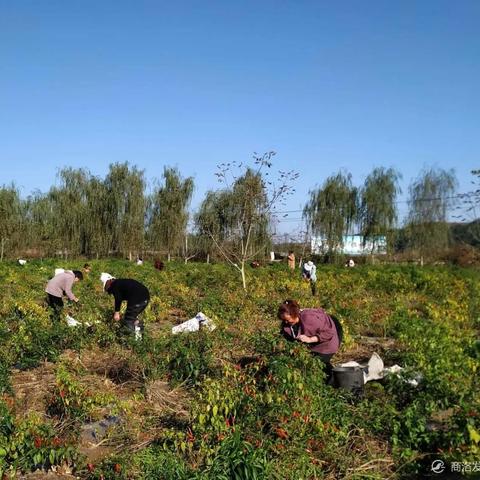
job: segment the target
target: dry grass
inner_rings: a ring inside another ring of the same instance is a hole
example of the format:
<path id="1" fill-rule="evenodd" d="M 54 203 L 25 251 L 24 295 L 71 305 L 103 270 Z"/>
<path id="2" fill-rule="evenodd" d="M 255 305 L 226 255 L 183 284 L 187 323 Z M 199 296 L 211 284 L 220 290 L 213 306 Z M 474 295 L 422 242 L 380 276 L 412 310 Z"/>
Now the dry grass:
<path id="1" fill-rule="evenodd" d="M 185 417 L 188 416 L 188 400 L 186 392 L 180 387 L 174 388 L 172 391 L 169 387 L 168 383 L 160 380 L 157 380 L 150 383 L 146 386 L 146 398 L 153 410 L 158 413 L 163 412 L 173 413 L 176 415 Z"/>
<path id="2" fill-rule="evenodd" d="M 141 366 L 133 363 L 131 352 L 123 347 L 116 346 L 112 348 L 103 350 L 97 347 L 83 351 L 79 354 L 70 350 L 68 350 L 62 354 L 61 358 L 64 362 L 67 361 L 73 366 L 83 368 L 86 372 L 107 378 L 118 384 L 123 384 L 127 382 L 142 382 L 143 376 L 143 371 Z"/>
<path id="3" fill-rule="evenodd" d="M 385 337 L 367 337 L 361 336 L 355 339 L 355 343 L 347 349 L 339 351 L 334 357 L 334 363 L 343 363 L 352 360 L 356 361 L 360 363 L 364 362 L 368 362 L 369 359 L 374 352 L 378 353 L 383 359 L 389 352 L 402 350 L 402 348 L 395 339 Z"/>
<path id="4" fill-rule="evenodd" d="M 53 363 L 45 362 L 38 367 L 27 371 L 19 371 L 13 370 L 11 379 L 15 403 L 15 414 L 19 417 L 24 417 L 33 412 L 43 415 L 45 415 L 47 404 L 55 385 L 55 366 Z"/>
<path id="5" fill-rule="evenodd" d="M 381 442 L 373 438 L 366 435 L 364 431 L 360 430 L 350 432 L 349 436 L 347 457 L 351 459 L 352 465 L 348 468 L 344 478 L 347 479 L 354 479 L 363 476 L 371 476 L 375 475 L 378 478 L 387 478 L 393 474 L 395 464 L 388 447 L 388 443 Z"/>

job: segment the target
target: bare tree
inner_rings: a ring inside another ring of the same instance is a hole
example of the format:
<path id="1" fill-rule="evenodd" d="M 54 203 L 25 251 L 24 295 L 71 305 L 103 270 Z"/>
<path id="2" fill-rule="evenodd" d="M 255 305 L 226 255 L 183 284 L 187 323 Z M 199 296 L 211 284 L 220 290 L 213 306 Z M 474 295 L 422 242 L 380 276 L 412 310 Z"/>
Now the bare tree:
<path id="1" fill-rule="evenodd" d="M 294 192 L 292 183 L 298 178 L 298 174 L 292 171 L 286 172 L 280 171 L 277 179 L 270 181 L 269 172 L 275 152 L 268 152 L 260 156 L 254 153 L 254 167 L 233 162 L 219 165 L 216 175 L 224 188 L 216 192 L 208 192 L 196 217 L 197 226 L 201 235 L 210 237 L 212 243 L 222 256 L 240 273 L 244 290 L 247 286 L 245 267 L 246 263 L 257 256 L 260 252 L 264 251 L 269 242 L 269 225 L 276 206 L 284 204 L 286 197 Z"/>
<path id="2" fill-rule="evenodd" d="M 456 212 L 454 217 L 462 222 L 463 236 L 465 240 L 474 245 L 480 245 L 480 169 L 470 171 L 474 178 L 471 182 L 474 190 L 458 195 L 459 202 L 456 206 Z"/>

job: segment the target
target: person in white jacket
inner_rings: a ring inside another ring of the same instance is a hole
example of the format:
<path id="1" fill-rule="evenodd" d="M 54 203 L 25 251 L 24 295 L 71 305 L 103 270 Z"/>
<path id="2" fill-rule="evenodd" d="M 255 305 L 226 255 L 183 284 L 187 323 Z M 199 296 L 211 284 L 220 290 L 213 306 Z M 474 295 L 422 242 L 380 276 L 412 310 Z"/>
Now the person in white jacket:
<path id="1" fill-rule="evenodd" d="M 317 279 L 316 272 L 316 268 L 315 264 L 311 261 L 307 261 L 309 262 L 304 263 L 302 270 L 302 277 L 304 280 L 309 282 L 311 287 L 312 295 L 316 295 L 316 283 Z"/>

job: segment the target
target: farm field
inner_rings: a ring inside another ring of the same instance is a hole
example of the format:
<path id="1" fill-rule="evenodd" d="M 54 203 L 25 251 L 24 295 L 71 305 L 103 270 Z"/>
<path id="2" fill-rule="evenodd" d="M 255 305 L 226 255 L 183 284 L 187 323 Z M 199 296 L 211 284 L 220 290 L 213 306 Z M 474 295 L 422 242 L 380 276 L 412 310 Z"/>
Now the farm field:
<path id="1" fill-rule="evenodd" d="M 364 266 L 351 269 L 319 265 L 316 298 L 312 297 L 307 283 L 278 263 L 247 271 L 248 290 L 244 293 L 238 273 L 225 264 L 168 263 L 163 271 L 118 260 L 92 261 L 92 272 L 73 288 L 81 303 L 64 309 L 83 325 L 71 328 L 65 321 L 53 324 L 44 303 L 44 286 L 56 267 L 80 268 L 84 261 L 29 261 L 24 267 L 7 261 L 0 265 L 0 472 L 3 478 L 162 479 L 373 479 L 425 477 L 434 460 L 443 460 L 449 469 L 454 464 L 475 466 L 480 460 L 480 393 L 479 382 L 480 274 L 473 270 L 440 267 Z M 367 360 L 376 351 L 388 366 L 395 364 L 405 367 L 401 375 L 366 384 L 362 399 L 325 385 L 320 364 L 308 354 L 306 346 L 287 342 L 279 335 L 278 306 L 286 298 L 298 299 L 302 307 L 322 307 L 339 318 L 346 332 L 343 346 L 332 362 Z M 139 280 L 150 288 L 151 302 L 144 314 L 145 332 L 142 342 L 120 336 L 112 319 L 113 299 L 102 291 L 100 272 Z M 206 314 L 218 327 L 214 330 L 172 336 L 171 327 L 200 313 Z M 419 382 L 417 387 L 406 381 L 415 377 Z"/>

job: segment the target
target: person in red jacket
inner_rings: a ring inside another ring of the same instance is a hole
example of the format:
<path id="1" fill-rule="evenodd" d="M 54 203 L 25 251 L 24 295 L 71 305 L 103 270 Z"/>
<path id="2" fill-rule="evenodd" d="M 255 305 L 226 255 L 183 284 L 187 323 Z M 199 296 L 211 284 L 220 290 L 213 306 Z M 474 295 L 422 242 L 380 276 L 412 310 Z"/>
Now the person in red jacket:
<path id="1" fill-rule="evenodd" d="M 325 364 L 326 378 L 327 383 L 331 381 L 333 367 L 331 363 L 331 359 L 338 350 L 342 340 L 343 334 L 342 328 L 338 320 L 334 317 L 328 314 L 322 308 L 310 309 L 301 309 L 298 303 L 294 300 L 285 300 L 280 306 L 278 310 L 278 317 L 282 322 L 282 330 L 281 332 L 286 339 L 292 341 L 298 341 L 307 345 L 311 352 L 316 356 Z"/>

